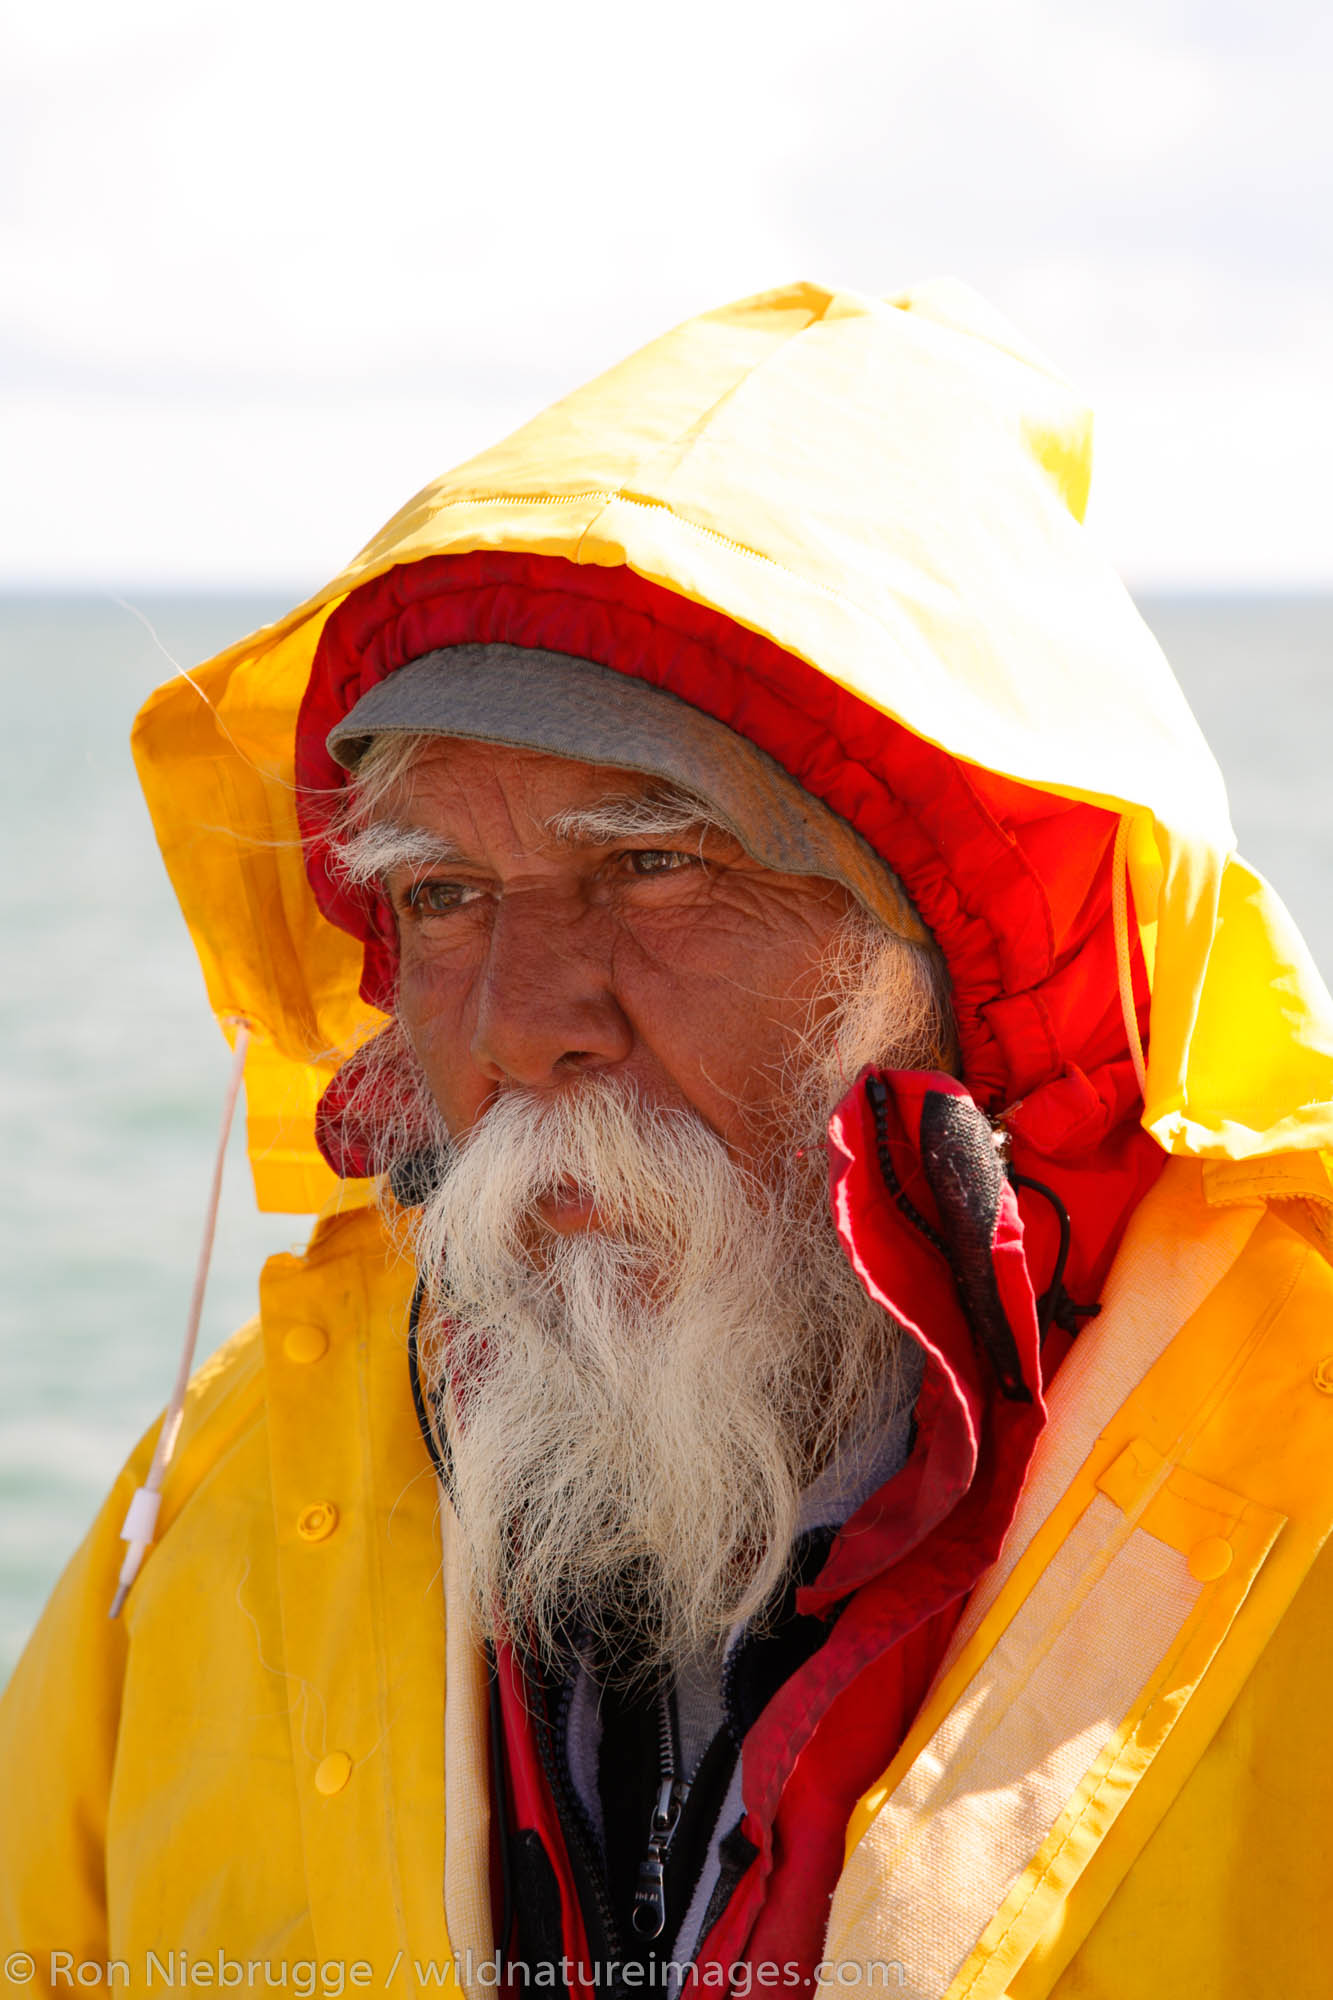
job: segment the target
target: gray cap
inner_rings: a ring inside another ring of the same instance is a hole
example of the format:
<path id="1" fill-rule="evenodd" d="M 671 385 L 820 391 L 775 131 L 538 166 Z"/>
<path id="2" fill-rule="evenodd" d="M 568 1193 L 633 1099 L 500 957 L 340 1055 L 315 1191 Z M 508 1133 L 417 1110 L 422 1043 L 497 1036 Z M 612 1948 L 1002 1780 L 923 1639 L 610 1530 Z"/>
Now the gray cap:
<path id="1" fill-rule="evenodd" d="M 927 943 L 929 934 L 895 874 L 854 828 L 804 790 L 777 762 L 743 736 L 677 697 L 642 680 L 577 656 L 507 644 L 468 643 L 431 652 L 399 668 L 365 694 L 327 736 L 328 751 L 343 767 L 354 771 L 374 738 L 387 734 L 429 734 L 488 742 L 640 772 L 666 781 L 706 801 L 754 860 L 781 873 L 840 881 L 874 915 L 905 938 Z"/>

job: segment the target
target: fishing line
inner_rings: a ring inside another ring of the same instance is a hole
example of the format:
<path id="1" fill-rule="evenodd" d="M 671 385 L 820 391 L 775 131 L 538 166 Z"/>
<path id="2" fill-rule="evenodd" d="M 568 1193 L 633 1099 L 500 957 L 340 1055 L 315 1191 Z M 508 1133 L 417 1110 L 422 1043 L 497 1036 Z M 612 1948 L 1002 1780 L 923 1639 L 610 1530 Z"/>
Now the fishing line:
<path id="1" fill-rule="evenodd" d="M 108 1616 L 117 1618 L 155 1535 L 163 1480 L 174 1453 L 182 1424 L 185 1398 L 193 1363 L 219 1210 L 226 1152 L 242 1081 L 250 1033 L 248 1022 L 238 1021 L 236 1027 L 233 1061 L 224 1103 L 207 1210 L 184 1339 L 175 1381 L 145 1483 L 132 1496 L 120 1537 L 129 1544 Z"/>

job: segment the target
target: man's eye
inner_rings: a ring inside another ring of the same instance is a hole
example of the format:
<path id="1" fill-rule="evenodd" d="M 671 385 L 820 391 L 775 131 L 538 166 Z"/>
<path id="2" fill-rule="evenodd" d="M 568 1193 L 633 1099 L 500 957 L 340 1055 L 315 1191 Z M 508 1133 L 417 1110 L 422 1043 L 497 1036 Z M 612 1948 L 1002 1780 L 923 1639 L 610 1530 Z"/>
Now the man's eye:
<path id="1" fill-rule="evenodd" d="M 700 864 L 698 855 L 681 850 L 633 850 L 626 857 L 632 873 L 641 877 L 665 874 Z"/>
<path id="2" fill-rule="evenodd" d="M 473 900 L 479 891 L 470 885 L 453 881 L 427 880 L 412 884 L 407 891 L 404 900 L 407 909 L 420 916 L 448 914 Z"/>

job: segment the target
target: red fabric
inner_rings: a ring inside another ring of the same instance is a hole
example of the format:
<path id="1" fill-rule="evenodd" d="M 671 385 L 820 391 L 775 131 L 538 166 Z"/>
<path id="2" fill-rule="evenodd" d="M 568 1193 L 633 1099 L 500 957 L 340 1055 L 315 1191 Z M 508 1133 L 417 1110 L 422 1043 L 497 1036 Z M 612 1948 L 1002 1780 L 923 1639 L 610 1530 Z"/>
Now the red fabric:
<path id="1" fill-rule="evenodd" d="M 531 1707 L 532 1693 L 510 1646 L 497 1647 L 496 1669 L 499 1685 L 511 1829 L 536 1831 L 552 1864 L 560 1899 L 563 1937 L 568 1956 L 574 1961 L 574 1968 L 591 1968 L 577 1889 L 553 1799 L 546 1782 L 535 1737 Z M 570 1990 L 593 2000 L 591 1982 L 575 1980 Z M 507 1937 L 497 1939 L 501 1953 L 510 1953 L 513 1941 Z"/>
<path id="2" fill-rule="evenodd" d="M 381 1171 L 377 1149 L 386 1130 L 393 1131 L 399 1144 L 406 1142 L 428 1148 L 434 1137 L 421 1118 L 416 1104 L 396 1093 L 397 1068 L 379 1063 L 381 1037 L 373 1037 L 342 1065 L 322 1095 L 316 1110 L 315 1137 L 324 1157 L 335 1173 L 345 1178 L 361 1178 Z"/>
<path id="3" fill-rule="evenodd" d="M 1161 1169 L 1162 1155 L 1138 1124 L 1139 1100 L 1120 1010 L 1110 898 L 1115 816 L 964 764 L 882 715 L 773 642 L 629 572 L 534 555 L 480 552 L 405 565 L 355 591 L 327 621 L 298 723 L 296 766 L 311 882 L 324 914 L 365 943 L 364 996 L 388 1010 L 395 977 L 393 929 L 382 903 L 348 891 L 327 867 L 327 832 L 345 776 L 324 749 L 327 732 L 373 684 L 423 652 L 470 640 L 566 650 L 664 687 L 749 737 L 861 832 L 896 871 L 948 959 L 966 1090 L 1010 1132 L 1014 1165 L 1051 1186 L 1070 1213 L 1073 1241 L 1064 1281 L 1074 1300 L 1095 1301 L 1127 1217 Z M 708 1944 L 708 1958 L 814 1962 L 853 1802 L 891 1759 L 929 1683 L 965 1593 L 998 1551 L 1018 1497 L 1043 1407 L 996 1397 L 972 1346 L 946 1267 L 885 1195 L 863 1098 L 852 1092 L 833 1125 L 833 1187 L 838 1226 L 864 1280 L 920 1338 L 929 1356 L 913 1459 L 840 1537 L 807 1599 L 812 1610 L 854 1589 L 825 1647 L 781 1689 L 744 1745 L 746 1796 L 759 1857 Z M 1058 1232 L 1047 1203 L 1024 1190 L 1000 1214 L 992 1263 L 1006 1310 L 1037 1389 L 1033 1296 L 1048 1285 Z M 894 1144 L 911 1172 L 920 1119 L 921 1079 L 892 1078 Z M 336 1092 L 320 1124 L 326 1156 L 344 1174 L 367 1170 L 357 1133 L 341 1128 Z M 1141 1035 L 1146 1037 L 1148 984 L 1132 926 L 1132 966 Z M 1048 1376 L 1068 1340 L 1053 1331 L 1043 1356 Z M 530 1757 L 531 1736 L 509 1729 L 510 1757 Z"/>
<path id="4" fill-rule="evenodd" d="M 848 1822 L 857 1801 L 884 1771 L 909 1730 L 957 1622 L 964 1600 L 960 1597 L 869 1658 L 843 1699 L 832 1701 L 795 1754 L 778 1815 L 770 1830 L 752 1814 L 744 1829 L 762 1850 L 698 1952 L 699 1990 L 726 1984 L 718 1973 L 710 1981 L 705 1968 L 771 1964 L 784 1968 L 783 1990 L 813 1990 L 815 1969 L 821 1959 L 830 1901 L 842 1864 Z"/>

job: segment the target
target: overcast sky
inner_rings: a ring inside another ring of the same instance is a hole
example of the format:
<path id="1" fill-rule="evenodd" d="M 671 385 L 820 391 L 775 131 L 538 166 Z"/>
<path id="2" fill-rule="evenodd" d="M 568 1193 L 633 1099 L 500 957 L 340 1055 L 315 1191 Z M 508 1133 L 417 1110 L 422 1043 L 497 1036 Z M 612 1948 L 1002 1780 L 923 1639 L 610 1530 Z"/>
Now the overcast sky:
<path id="1" fill-rule="evenodd" d="M 0 90 L 0 427 L 0 581 L 13 585 L 317 585 L 413 491 L 621 353 L 696 310 L 798 276 L 885 292 L 932 272 L 953 271 L 990 295 L 1089 393 L 1100 415 L 1093 523 L 1113 559 L 1138 588 L 1333 586 L 1333 150 L 1333 12 L 1311 0 L 1150 0 L 875 0 L 678 0 L 648 9 L 629 0 L 357 6 L 274 0 L 66 0 L 47 9 L 10 0 Z"/>

